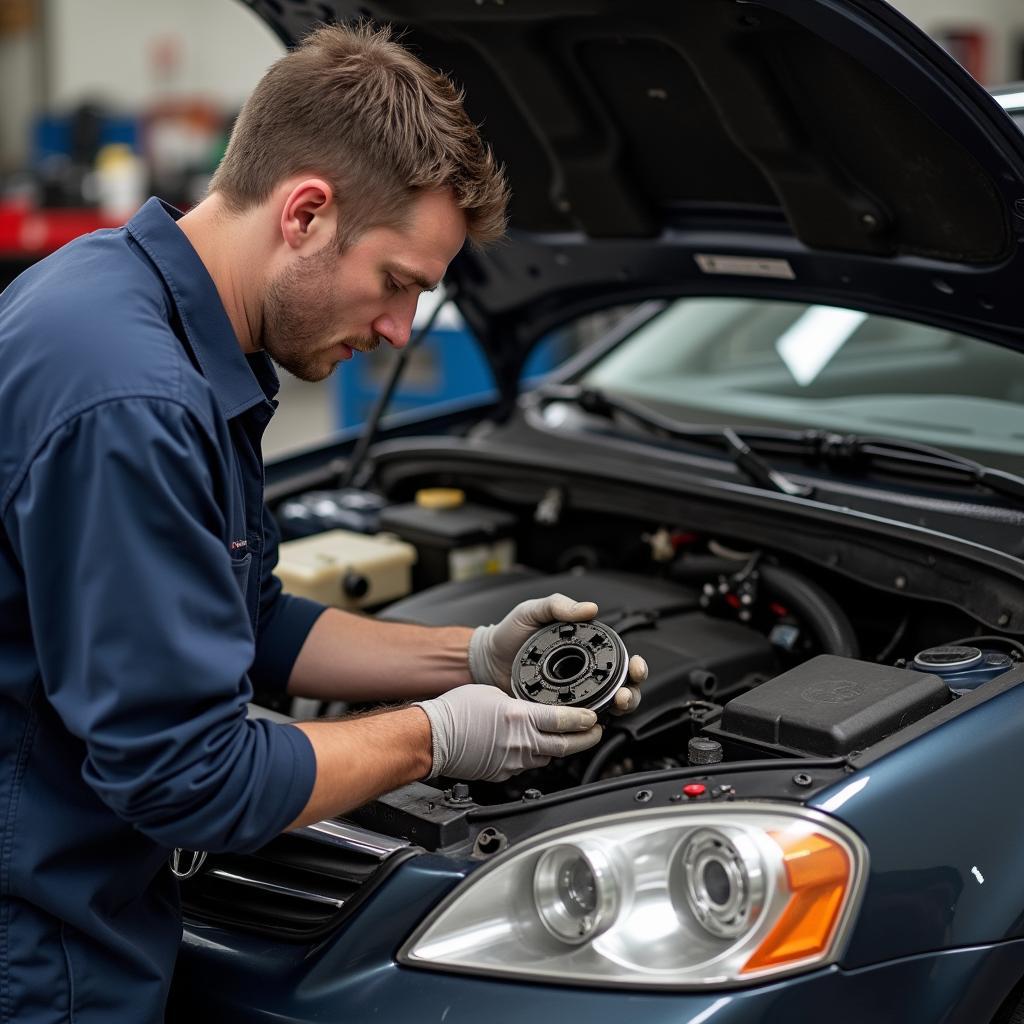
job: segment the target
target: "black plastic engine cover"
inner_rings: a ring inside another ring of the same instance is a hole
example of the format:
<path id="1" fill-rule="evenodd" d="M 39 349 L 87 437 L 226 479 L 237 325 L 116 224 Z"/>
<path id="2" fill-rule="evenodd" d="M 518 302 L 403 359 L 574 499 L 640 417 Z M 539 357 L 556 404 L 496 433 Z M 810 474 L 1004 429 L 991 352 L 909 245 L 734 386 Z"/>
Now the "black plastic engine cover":
<path id="1" fill-rule="evenodd" d="M 720 726 L 711 727 L 704 731 L 726 741 L 731 737 L 792 751 L 831 756 L 844 755 L 871 745 L 951 701 L 949 687 L 935 675 L 830 655 L 820 655 L 726 703 Z"/>
<path id="2" fill-rule="evenodd" d="M 527 569 L 511 571 L 464 581 L 453 581 L 428 588 L 392 604 L 378 614 L 379 619 L 414 621 L 429 625 L 484 625 L 498 622 L 520 601 L 562 592 L 576 600 L 597 602 L 600 609 L 599 617 L 614 627 L 620 613 L 651 609 L 661 614 L 671 609 L 699 607 L 699 593 L 691 587 L 620 572 L 567 573 L 548 575 Z"/>

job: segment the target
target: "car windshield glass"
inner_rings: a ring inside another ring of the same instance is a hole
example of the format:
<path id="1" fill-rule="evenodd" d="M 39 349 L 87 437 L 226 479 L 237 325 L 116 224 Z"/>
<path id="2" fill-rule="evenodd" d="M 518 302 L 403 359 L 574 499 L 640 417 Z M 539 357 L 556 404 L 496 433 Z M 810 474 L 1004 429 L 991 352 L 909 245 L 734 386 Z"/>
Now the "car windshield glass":
<path id="1" fill-rule="evenodd" d="M 736 424 L 760 423 L 892 436 L 954 449 L 1019 470 L 1024 466 L 1024 355 L 982 340 L 920 324 L 836 307 L 742 298 L 689 298 L 675 301 L 589 368 L 579 382 L 657 405 L 679 419 Z"/>

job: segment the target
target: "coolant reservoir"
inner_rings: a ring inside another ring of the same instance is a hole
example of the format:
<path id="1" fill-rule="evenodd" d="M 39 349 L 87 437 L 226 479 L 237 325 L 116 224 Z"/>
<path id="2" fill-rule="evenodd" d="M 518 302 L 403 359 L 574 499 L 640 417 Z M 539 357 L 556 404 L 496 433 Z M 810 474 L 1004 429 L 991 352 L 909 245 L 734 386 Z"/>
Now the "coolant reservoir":
<path id="1" fill-rule="evenodd" d="M 929 672 L 942 678 L 953 691 L 963 693 L 1001 675 L 1015 667 L 1016 663 L 1007 653 L 961 644 L 953 644 L 930 648 L 917 654 L 911 666 L 919 671 Z"/>
<path id="2" fill-rule="evenodd" d="M 389 534 L 368 535 L 344 530 L 331 531 L 282 543 L 279 548 L 279 562 L 275 571 L 286 592 L 348 610 L 379 605 L 407 595 L 411 590 L 411 572 L 418 555 L 414 547 Z"/>

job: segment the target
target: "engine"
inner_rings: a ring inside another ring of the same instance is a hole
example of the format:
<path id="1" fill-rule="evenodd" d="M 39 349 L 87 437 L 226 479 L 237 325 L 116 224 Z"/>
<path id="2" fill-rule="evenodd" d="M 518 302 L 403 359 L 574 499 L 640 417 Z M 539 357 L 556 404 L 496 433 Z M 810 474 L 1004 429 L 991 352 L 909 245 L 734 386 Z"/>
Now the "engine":
<path id="1" fill-rule="evenodd" d="M 473 799 L 482 803 L 512 800 L 533 789 L 548 792 L 630 773 L 748 759 L 840 757 L 868 747 L 940 709 L 961 694 L 1015 667 L 1024 649 L 1010 637 L 948 638 L 977 631 L 974 623 L 952 609 L 907 602 L 832 577 L 772 552 L 747 550 L 663 524 L 594 517 L 576 520 L 561 510 L 534 509 L 530 520 L 510 509 L 469 503 L 457 492 L 433 490 L 411 503 L 363 502 L 343 508 L 336 497 L 312 495 L 278 511 L 286 532 L 312 535 L 283 546 L 281 574 L 289 588 L 345 607 L 369 609 L 382 619 L 437 625 L 480 625 L 498 621 L 519 601 L 555 592 L 598 603 L 600 621 L 617 633 L 630 653 L 643 655 L 650 669 L 639 709 L 627 716 L 604 716 L 605 735 L 599 747 L 500 784 L 473 784 Z M 334 518 L 310 528 L 311 508 Z M 329 531 L 340 524 L 362 530 Z"/>

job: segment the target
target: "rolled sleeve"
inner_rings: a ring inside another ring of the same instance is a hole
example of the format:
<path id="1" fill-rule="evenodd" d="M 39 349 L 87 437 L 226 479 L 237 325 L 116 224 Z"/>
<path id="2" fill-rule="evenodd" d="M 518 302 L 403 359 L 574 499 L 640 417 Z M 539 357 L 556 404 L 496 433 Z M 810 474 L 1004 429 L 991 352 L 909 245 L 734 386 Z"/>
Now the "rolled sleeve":
<path id="1" fill-rule="evenodd" d="M 263 516 L 264 550 L 255 658 L 250 673 L 253 685 L 260 690 L 272 692 L 283 692 L 299 653 L 314 623 L 325 610 L 325 606 L 311 600 L 284 593 L 280 580 L 272 573 L 277 564 L 280 536 L 276 522 L 270 512 L 264 507 Z"/>
<path id="2" fill-rule="evenodd" d="M 30 616 L 45 694 L 69 731 L 84 742 L 87 754 L 81 770 L 85 781 L 117 815 L 163 846 L 242 851 L 261 846 L 293 821 L 307 803 L 315 778 L 315 757 L 306 736 L 293 726 L 246 719 L 255 639 L 224 539 L 223 495 L 232 478 L 214 438 L 199 416 L 170 399 L 136 398 L 103 402 L 56 430 L 33 459 L 6 510 L 1 510 L 25 574 Z M 271 617 L 272 649 L 287 652 L 311 612 L 288 602 Z"/>

